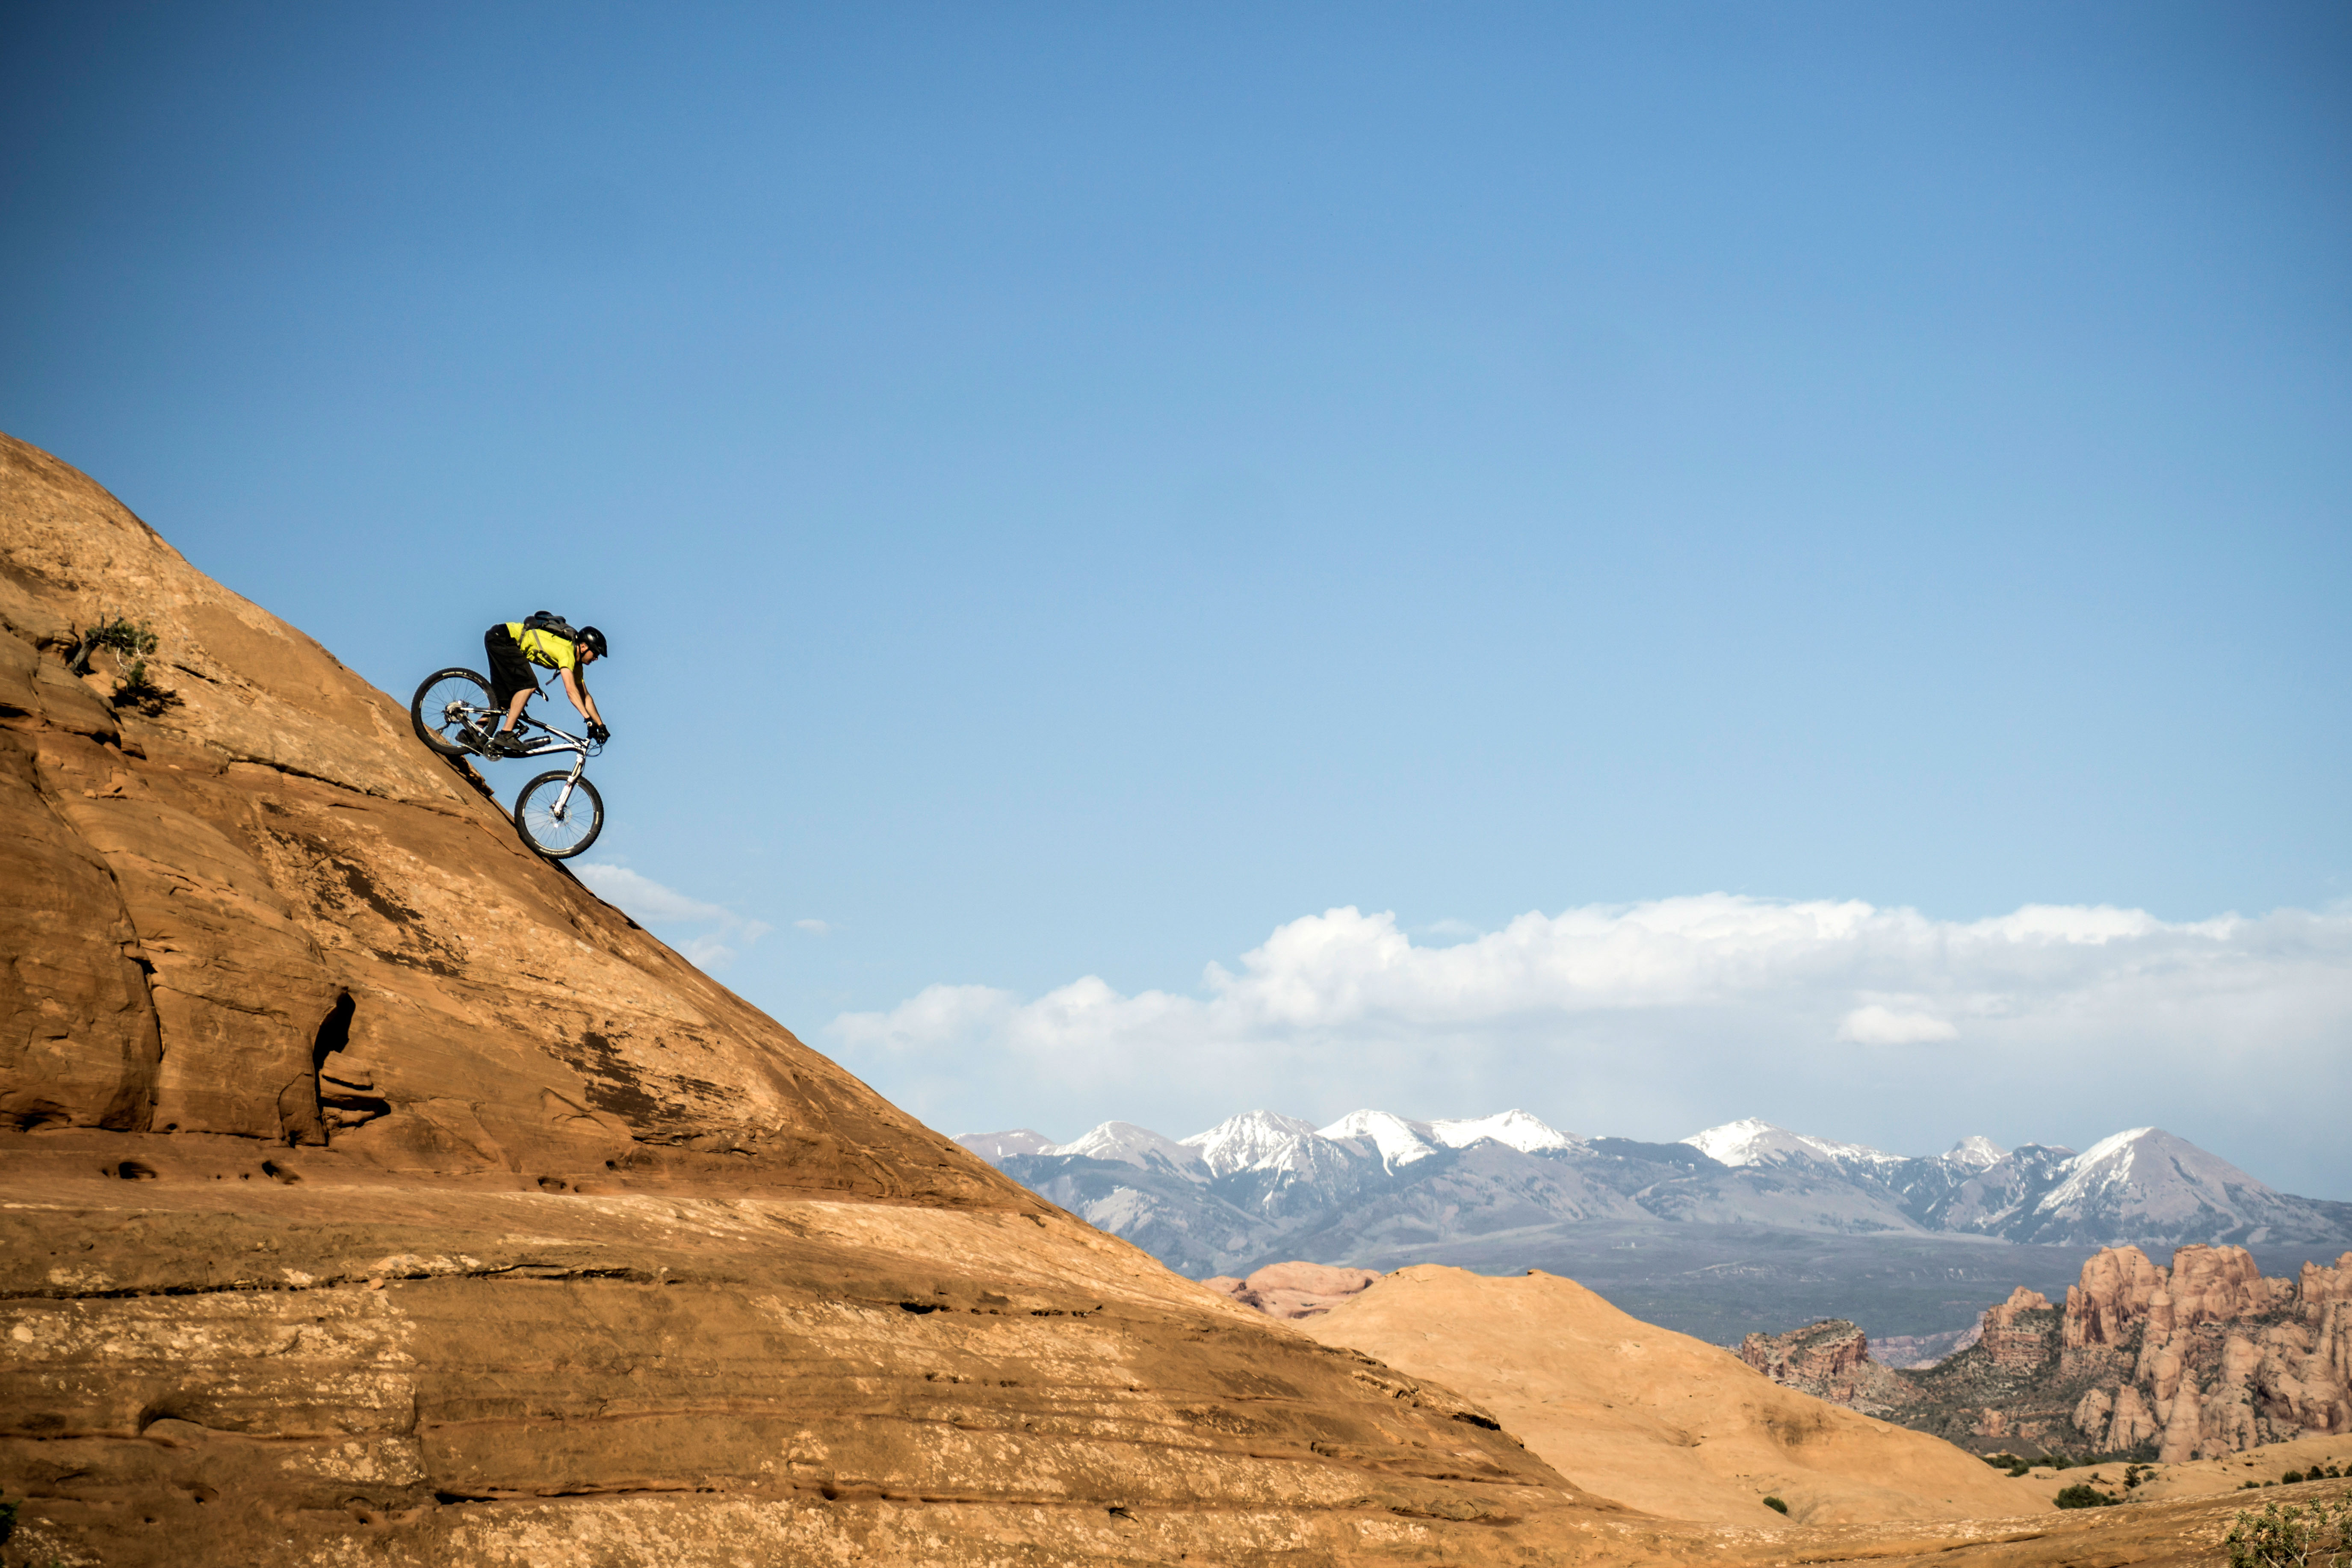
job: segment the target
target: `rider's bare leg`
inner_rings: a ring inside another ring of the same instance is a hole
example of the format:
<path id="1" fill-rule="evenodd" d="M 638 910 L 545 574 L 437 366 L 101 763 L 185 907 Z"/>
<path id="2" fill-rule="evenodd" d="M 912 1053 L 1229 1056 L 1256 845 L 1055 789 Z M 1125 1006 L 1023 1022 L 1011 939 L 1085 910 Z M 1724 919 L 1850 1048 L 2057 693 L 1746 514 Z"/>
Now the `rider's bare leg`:
<path id="1" fill-rule="evenodd" d="M 530 689 L 527 688 L 516 692 L 510 700 L 498 732 L 504 733 L 514 730 L 527 702 L 535 692 Z"/>

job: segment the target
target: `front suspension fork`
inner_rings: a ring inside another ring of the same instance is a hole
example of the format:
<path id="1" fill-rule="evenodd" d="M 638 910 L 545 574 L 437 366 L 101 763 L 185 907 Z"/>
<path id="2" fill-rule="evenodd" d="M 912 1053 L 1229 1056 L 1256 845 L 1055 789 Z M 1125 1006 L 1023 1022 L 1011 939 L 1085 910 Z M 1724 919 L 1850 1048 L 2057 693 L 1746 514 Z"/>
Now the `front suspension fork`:
<path id="1" fill-rule="evenodd" d="M 585 753 L 575 753 L 575 762 L 552 807 L 552 815 L 560 820 L 564 817 L 575 788 L 584 770 Z"/>

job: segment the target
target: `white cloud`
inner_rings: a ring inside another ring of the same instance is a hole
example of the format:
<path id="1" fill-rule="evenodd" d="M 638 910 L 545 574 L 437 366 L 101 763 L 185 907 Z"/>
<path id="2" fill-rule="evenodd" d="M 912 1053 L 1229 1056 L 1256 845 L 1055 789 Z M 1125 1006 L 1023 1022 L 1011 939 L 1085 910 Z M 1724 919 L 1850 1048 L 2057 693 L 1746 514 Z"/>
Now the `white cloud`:
<path id="1" fill-rule="evenodd" d="M 1857 902 L 1780 902 L 1719 894 L 1520 916 L 1502 930 L 1445 947 L 1416 946 L 1392 916 L 1344 908 L 1284 924 L 1234 973 L 1210 963 L 1200 997 L 1150 991 L 1126 997 L 1090 975 L 1023 1005 L 980 987 L 933 988 L 888 1014 L 846 1014 L 835 1026 L 843 1037 L 959 1046 L 982 1010 L 1010 1043 L 1036 1055 L 1091 1052 L 1151 1039 L 1195 1042 L 1410 1028 L 1480 1031 L 1531 1017 L 1760 1005 L 1799 1015 L 1844 1016 L 1846 1038 L 1952 1038 L 1957 1030 L 1927 1007 L 1980 1017 L 2014 1016 L 2075 1004 L 2121 984 L 2198 992 L 2235 986 L 2274 961 L 2279 933 L 2263 922 L 2229 919 L 2170 925 L 2133 910 L 2032 907 L 1997 920 L 1952 923 Z M 2352 945 L 2352 921 L 2304 919 L 2337 945 Z M 1898 988 L 1917 1003 L 1901 1011 L 1859 997 Z"/>
<path id="2" fill-rule="evenodd" d="M 982 985 L 932 986 L 887 1011 L 842 1014 L 827 1032 L 860 1071 L 928 1117 L 956 1125 L 1067 1125 L 1124 1116 L 1177 1134 L 1259 1104 L 1321 1121 L 1367 1104 L 1412 1116 L 1475 1115 L 1517 1103 L 1558 1126 L 1667 1137 L 1748 1113 L 1840 1137 L 1939 1149 L 1965 1131 L 2059 1139 L 2074 1125 L 2195 1120 L 2228 1100 L 2245 1113 L 2293 1120 L 2347 1075 L 2341 1042 L 2352 1037 L 2352 910 L 2176 922 L 2115 907 L 2030 906 L 1999 918 L 1957 922 L 1855 901 L 1785 901 L 1715 894 L 1520 916 L 1500 930 L 1444 945 L 1417 945 L 1391 914 L 1340 908 L 1283 924 L 1233 970 L 1210 963 L 1196 992 L 1121 992 L 1089 975 L 1033 998 Z M 2300 1082 L 2296 1108 L 2280 1110 L 2274 1081 Z"/>
<path id="3" fill-rule="evenodd" d="M 1837 1039 L 1869 1045 L 1894 1046 L 1955 1039 L 1959 1032 L 1951 1022 L 1929 1013 L 1892 1008 L 1873 1003 L 1849 1012 L 1841 1022 L 1836 1032 Z"/>
<path id="4" fill-rule="evenodd" d="M 741 917 L 727 908 L 691 898 L 620 864 L 588 861 L 572 868 L 579 879 L 599 895 L 649 927 L 705 928 L 685 937 L 677 950 L 698 967 L 715 974 L 739 956 L 735 943 L 748 946 L 772 929 L 768 923 Z"/>
<path id="5" fill-rule="evenodd" d="M 820 919 L 803 919 L 793 922 L 795 929 L 809 934 L 820 937 L 829 935 L 833 928 L 829 922 Z"/>
<path id="6" fill-rule="evenodd" d="M 642 921 L 652 923 L 695 923 L 731 921 L 735 917 L 725 908 L 697 900 L 658 883 L 628 868 L 614 864 L 588 862 L 574 867 L 575 875 L 606 900 L 620 907 Z"/>

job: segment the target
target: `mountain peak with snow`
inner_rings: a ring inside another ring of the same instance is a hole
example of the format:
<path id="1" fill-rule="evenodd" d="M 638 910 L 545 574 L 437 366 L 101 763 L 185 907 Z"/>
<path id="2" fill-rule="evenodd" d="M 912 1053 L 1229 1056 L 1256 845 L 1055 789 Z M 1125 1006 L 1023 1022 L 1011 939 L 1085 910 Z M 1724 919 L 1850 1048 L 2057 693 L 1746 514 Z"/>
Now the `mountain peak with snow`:
<path id="1" fill-rule="evenodd" d="M 1586 1141 L 1561 1131 L 1517 1108 L 1481 1118 L 1409 1121 L 1389 1112 L 1362 1108 L 1318 1131 L 1320 1137 L 1333 1141 L 1369 1140 L 1378 1149 L 1385 1165 L 1392 1170 L 1434 1154 L 1439 1148 L 1464 1149 L 1486 1139 L 1530 1153 L 1579 1147 Z"/>
<path id="2" fill-rule="evenodd" d="M 1958 1141 L 1940 1159 L 1948 1165 L 1977 1171 L 1987 1169 L 2006 1158 L 2010 1152 L 1982 1135 L 1970 1135 Z"/>
<path id="3" fill-rule="evenodd" d="M 1148 1169 L 1162 1164 L 1200 1181 L 1209 1175 L 1200 1153 L 1180 1142 L 1134 1123 L 1111 1120 L 1068 1143 L 1053 1145 L 1036 1152 L 1048 1156 L 1074 1156 L 1127 1163 Z"/>
<path id="4" fill-rule="evenodd" d="M 1463 1148 L 1487 1138 L 1525 1152 L 1569 1149 L 1581 1145 L 1587 1141 L 1553 1128 L 1524 1110 L 1514 1109 L 1479 1119 L 1441 1119 L 1426 1124 L 1435 1139 L 1450 1147 Z"/>
<path id="5" fill-rule="evenodd" d="M 1054 1148 L 1053 1140 L 1031 1129 L 1016 1129 L 993 1132 L 961 1134 L 955 1139 L 956 1142 L 992 1164 L 999 1163 L 1005 1159 L 1037 1154 Z"/>
<path id="6" fill-rule="evenodd" d="M 1368 1140 L 1376 1147 L 1385 1165 L 1393 1169 L 1435 1153 L 1429 1122 L 1410 1121 L 1388 1112 L 1362 1108 L 1318 1131 L 1320 1137 L 1337 1142 Z"/>
<path id="7" fill-rule="evenodd" d="M 1864 1145 L 1845 1143 L 1792 1131 L 1751 1117 L 1703 1131 L 1679 1141 L 1727 1166 L 1738 1167 L 1784 1163 L 1796 1159 L 1842 1167 L 1874 1167 L 1902 1164 L 1903 1158 Z"/>
<path id="8" fill-rule="evenodd" d="M 1258 1109 L 1234 1116 L 1208 1130 L 1179 1141 L 1183 1147 L 1193 1150 L 1213 1175 L 1222 1176 L 1235 1171 L 1274 1164 L 1300 1140 L 1317 1136 L 1317 1130 L 1307 1121 Z"/>
<path id="9" fill-rule="evenodd" d="M 2280 1194 L 2226 1161 L 2157 1127 L 2142 1127 L 2110 1135 L 2056 1168 L 2057 1183 L 2032 1205 L 2035 1214 L 2082 1225 L 2113 1226 L 2118 1233 L 2154 1222 L 2181 1221 L 2206 1213 L 2250 1215 L 2276 1204 Z"/>

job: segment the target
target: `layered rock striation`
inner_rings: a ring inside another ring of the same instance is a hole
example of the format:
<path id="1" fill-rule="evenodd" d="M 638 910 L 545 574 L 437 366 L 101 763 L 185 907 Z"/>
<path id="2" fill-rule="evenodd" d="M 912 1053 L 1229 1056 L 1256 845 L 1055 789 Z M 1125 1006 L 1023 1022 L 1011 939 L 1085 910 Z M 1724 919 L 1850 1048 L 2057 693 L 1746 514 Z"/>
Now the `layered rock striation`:
<path id="1" fill-rule="evenodd" d="M 1773 1381 L 1833 1403 L 1874 1415 L 1891 1416 L 1916 1396 L 1912 1384 L 1871 1357 L 1868 1338 L 1857 1325 L 1843 1320 L 1828 1320 L 1778 1336 L 1749 1333 L 1737 1351 L 1741 1360 Z"/>
<path id="2" fill-rule="evenodd" d="M 2076 1433 L 2115 1452 L 2153 1444 L 2163 1462 L 2214 1458 L 2255 1445 L 2352 1431 L 2352 1252 L 2327 1267 L 2306 1261 L 2295 1279 L 2264 1278 L 2242 1248 L 2187 1247 L 2176 1253 L 2170 1268 L 2158 1268 L 2135 1248 L 2110 1249 L 2086 1264 L 2081 1283 L 2069 1290 L 2061 1330 L 2060 1366 L 2066 1373 L 2094 1376 L 2070 1419 Z"/>
<path id="3" fill-rule="evenodd" d="M 1056 1210 L 904 1114 L 525 848 L 476 776 L 425 750 L 402 710 L 310 638 L 209 580 L 89 479 L 37 449 L 0 437 L 0 1481 L 34 1560 L 136 1563 L 469 1563 L 1559 1561 L 1650 1554 L 1635 1516 L 1573 1488 L 1460 1395 L 1294 1333 Z M 121 617 L 153 635 L 145 657 L 68 668 L 91 627 Z"/>
<path id="4" fill-rule="evenodd" d="M 1319 1343 L 1086 1226 L 918 1124 L 524 848 L 476 776 L 419 746 L 402 710 L 302 634 L 205 577 L 93 482 L 44 453 L 0 437 L 0 1496 L 18 1507 L 11 1560 L 141 1565 L 945 1563 L 1227 1563 L 1944 1562 L 1962 1542 L 2009 1541 L 2011 1562 L 2117 1561 L 2106 1520 L 1977 1523 L 1960 1490 L 1921 1470 L 1947 1513 L 1939 1521 L 1796 1526 L 1761 1508 L 1735 1453 L 1686 1468 L 1738 1494 L 1740 1524 L 1668 1523 L 1580 1489 L 1509 1431 L 1512 1416 L 1344 1342 Z M 1815 1518 L 1896 1518 L 1907 1502 L 1832 1494 L 1815 1432 L 1768 1401 L 1720 1402 L 1722 1375 L 1792 1400 L 1714 1352 L 1708 1378 L 1646 1377 L 1639 1428 L 1703 1456 L 1721 1414 L 1764 1423 Z M 2137 1511 L 2155 1554 L 2210 1549 L 2224 1515 Z M 68 658 L 115 616 L 149 628 L 154 647 L 77 675 Z M 1646 1328 L 1600 1317 L 1608 1356 L 1650 1349 Z M 1353 1291 L 1312 1330 L 1379 1293 Z"/>

